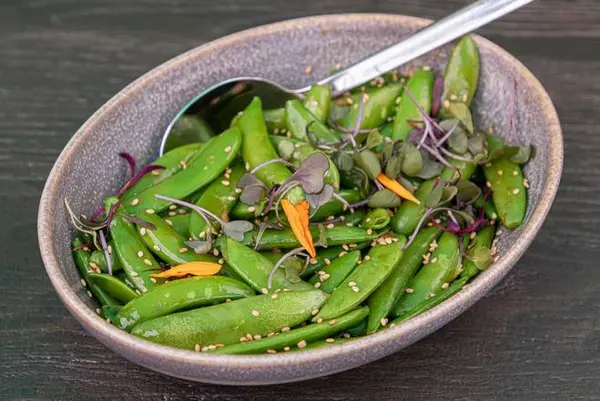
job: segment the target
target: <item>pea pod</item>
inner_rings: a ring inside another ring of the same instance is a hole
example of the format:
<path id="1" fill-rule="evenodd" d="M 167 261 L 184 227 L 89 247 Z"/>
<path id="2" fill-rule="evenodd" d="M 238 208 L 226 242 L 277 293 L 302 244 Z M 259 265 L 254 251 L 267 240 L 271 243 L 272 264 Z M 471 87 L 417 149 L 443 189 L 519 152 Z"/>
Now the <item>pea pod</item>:
<path id="1" fill-rule="evenodd" d="M 395 238 L 396 241 L 388 245 L 378 245 L 372 248 L 363 262 L 360 267 L 354 270 L 332 294 L 315 318 L 329 319 L 346 313 L 359 305 L 382 284 L 402 257 L 403 253 L 402 249 L 406 242 L 406 237 Z"/>
<path id="2" fill-rule="evenodd" d="M 240 277 L 257 291 L 265 293 L 286 288 L 292 290 L 305 290 L 312 289 L 311 285 L 303 281 L 295 282 L 288 280 L 285 274 L 282 270 L 278 270 L 273 274 L 272 281 L 272 285 L 269 290 L 268 279 L 275 265 L 269 260 L 259 253 L 250 248 L 245 246 L 227 236 L 221 249 L 225 260 Z"/>
<path id="3" fill-rule="evenodd" d="M 438 242 L 438 246 L 432 253 L 428 264 L 425 264 L 417 274 L 410 281 L 407 291 L 399 300 L 392 310 L 391 316 L 395 318 L 409 312 L 422 302 L 432 297 L 442 291 L 445 284 L 450 283 L 455 279 L 459 272 L 458 264 L 460 255 L 459 242 L 459 238 L 454 234 L 446 232 L 440 238 Z"/>
<path id="4" fill-rule="evenodd" d="M 106 293 L 118 301 L 124 304 L 134 299 L 137 295 L 134 291 L 122 281 L 111 275 L 102 273 L 100 274 L 90 274 L 88 277 L 89 282 L 100 288 Z"/>
<path id="5" fill-rule="evenodd" d="M 325 183 L 330 185 L 337 191 L 339 190 L 340 182 L 340 177 L 338 169 L 328 156 L 318 150 L 314 149 L 310 144 L 290 138 L 279 136 L 271 135 L 270 140 L 280 157 L 292 163 L 295 168 L 299 168 L 303 161 L 311 155 L 318 152 L 326 156 L 329 161 L 329 168 L 325 174 Z"/>
<path id="6" fill-rule="evenodd" d="M 350 275 L 357 265 L 361 255 L 360 251 L 353 251 L 345 255 L 334 260 L 331 264 L 326 266 L 316 274 L 309 280 L 309 283 L 322 290 L 328 293 L 332 293 L 345 280 L 348 275 Z"/>
<path id="7" fill-rule="evenodd" d="M 122 306 L 120 305 L 103 305 L 101 308 L 101 314 L 105 319 L 111 323 L 111 324 L 116 325 L 117 320 L 115 319 L 117 314 L 121 310 Z"/>
<path id="8" fill-rule="evenodd" d="M 89 290 L 88 294 L 90 297 L 94 296 L 101 305 L 117 305 L 120 303 L 96 285 L 89 281 L 89 275 L 96 273 L 89 264 L 90 252 L 82 248 L 82 242 L 79 238 L 75 238 L 72 243 L 73 249 L 76 249 L 73 253 L 75 264 L 79 271 L 85 285 Z"/>
<path id="9" fill-rule="evenodd" d="M 385 123 L 389 117 L 393 115 L 396 104 L 396 100 L 400 95 L 404 86 L 402 83 L 393 83 L 374 90 L 368 94 L 368 100 L 364 103 L 363 112 L 363 116 L 361 124 L 361 129 L 374 129 Z M 337 122 L 340 126 L 348 129 L 355 128 L 359 112 L 359 106 L 356 101 L 348 113 Z"/>
<path id="10" fill-rule="evenodd" d="M 444 180 L 449 182 L 454 183 L 460 179 L 469 180 L 476 170 L 477 166 L 474 162 L 468 162 L 449 158 L 448 160 L 450 164 L 454 166 L 454 168 L 448 167 L 444 167 L 440 174 L 440 178 L 444 179 Z"/>
<path id="11" fill-rule="evenodd" d="M 312 315 L 312 311 L 319 309 L 326 299 L 326 294 L 315 289 L 306 291 L 282 292 L 277 294 L 263 295 L 241 299 L 234 301 L 183 312 L 168 315 L 147 321 L 135 326 L 132 330 L 132 334 L 152 342 L 187 349 L 191 349 L 219 344 L 227 345 L 239 342 L 241 337 L 249 335 L 254 338 L 258 338 L 286 327 L 293 327 L 305 321 Z"/>
<path id="12" fill-rule="evenodd" d="M 490 248 L 496 231 L 494 226 L 487 226 L 477 232 L 477 233 L 471 242 L 471 245 L 463 262 L 463 270 L 461 274 L 462 277 L 472 277 L 478 274 L 480 270 L 482 270 L 486 267 L 480 268 L 477 265 L 476 260 L 478 252 L 482 249 L 489 250 Z"/>
<path id="13" fill-rule="evenodd" d="M 315 323 L 254 341 L 241 342 L 237 344 L 233 344 L 215 349 L 213 352 L 219 354 L 245 354 L 270 353 L 282 350 L 287 347 L 298 346 L 298 348 L 304 348 L 310 342 L 321 340 L 340 332 L 364 319 L 369 313 L 368 307 L 362 307 L 330 321 L 319 323 Z"/>
<path id="14" fill-rule="evenodd" d="M 140 218 L 155 226 L 154 230 L 147 229 L 138 225 L 137 230 L 140 237 L 151 251 L 161 259 L 169 264 L 174 265 L 197 261 L 217 262 L 217 258 L 212 255 L 197 254 L 185 244 L 185 239 L 175 232 L 165 221 L 155 214 L 145 214 Z"/>
<path id="15" fill-rule="evenodd" d="M 252 220 L 257 217 L 259 217 L 262 211 L 262 205 L 249 205 L 242 202 L 238 200 L 238 201 L 232 208 L 230 212 L 230 216 L 232 219 L 243 220 Z"/>
<path id="16" fill-rule="evenodd" d="M 458 101 L 463 103 L 467 106 L 470 105 L 475 94 L 478 84 L 480 63 L 479 62 L 479 54 L 477 46 L 471 36 L 465 36 L 457 43 L 452 51 L 444 72 L 444 88 L 443 99 L 450 101 Z"/>
<path id="17" fill-rule="evenodd" d="M 254 295 L 254 291 L 245 284 L 231 278 L 219 276 L 211 276 L 209 277 L 194 277 L 172 281 L 159 286 L 126 304 L 117 315 L 117 324 L 120 328 L 129 331 L 136 325 L 146 321 L 180 311 L 223 302 L 247 297 Z"/>
<path id="18" fill-rule="evenodd" d="M 173 216 L 168 216 L 164 217 L 164 221 L 179 235 L 184 238 L 189 238 L 190 234 L 189 235 L 189 230 L 190 218 L 188 214 L 180 214 Z"/>
<path id="19" fill-rule="evenodd" d="M 391 217 L 387 209 L 383 208 L 376 208 L 370 210 L 366 215 L 363 221 L 363 227 L 369 229 L 380 230 L 388 226 L 391 220 Z"/>
<path id="20" fill-rule="evenodd" d="M 91 253 L 89 260 L 90 265 L 98 267 L 103 273 L 108 273 L 108 268 L 107 264 L 106 257 L 103 250 L 96 250 Z M 123 268 L 121 262 L 115 254 L 111 254 L 111 268 L 113 273 L 117 272 L 122 271 Z M 113 246 L 112 243 L 109 242 L 110 249 L 112 250 Z"/>
<path id="21" fill-rule="evenodd" d="M 415 195 L 422 204 L 418 204 L 411 202 L 403 202 L 397 210 L 391 221 L 391 228 L 397 233 L 405 235 L 411 234 L 417 226 L 420 220 L 424 215 L 426 211 L 425 201 L 433 189 L 437 179 L 433 178 L 422 183 L 415 192 Z"/>
<path id="22" fill-rule="evenodd" d="M 305 96 L 304 105 L 308 111 L 310 111 L 319 121 L 324 123 L 328 120 L 331 103 L 332 93 L 332 88 L 328 85 L 313 84 Z"/>
<path id="23" fill-rule="evenodd" d="M 155 160 L 152 164 L 165 167 L 160 170 L 155 170 L 145 175 L 124 193 L 123 198 L 125 201 L 130 200 L 136 195 L 174 175 L 181 170 L 194 158 L 205 144 L 198 142 L 178 147 L 166 153 L 162 156 Z"/>
<path id="24" fill-rule="evenodd" d="M 406 89 L 401 97 L 401 101 L 396 108 L 393 126 L 392 139 L 396 141 L 400 140 L 405 141 L 413 128 L 408 121 L 418 121 L 422 120 L 421 114 L 418 108 L 409 96 Z M 434 75 L 432 71 L 428 70 L 416 70 L 405 86 L 415 99 L 420 107 L 429 115 L 431 110 L 434 81 Z"/>
<path id="25" fill-rule="evenodd" d="M 237 191 L 237 183 L 244 173 L 244 168 L 240 163 L 234 165 L 231 169 L 226 170 L 224 174 L 211 183 L 205 190 L 197 202 L 196 205 L 201 207 L 216 215 L 225 221 L 229 221 L 229 212 L 236 203 L 239 195 Z M 205 237 L 208 231 L 212 228 L 219 229 L 216 227 L 208 227 L 204 219 L 197 213 L 192 213 L 190 217 L 190 236 L 194 239 L 199 239 Z M 217 223 L 212 222 L 213 226 Z"/>
<path id="26" fill-rule="evenodd" d="M 309 344 L 304 348 L 300 349 L 297 348 L 293 351 L 314 349 L 327 347 L 331 346 L 338 345 L 349 342 L 355 340 L 354 338 L 327 338 L 329 339 L 314 342 Z"/>
<path id="27" fill-rule="evenodd" d="M 263 110 L 263 117 L 266 125 L 269 132 L 273 132 L 276 130 L 283 130 L 287 129 L 287 122 L 285 116 L 285 108 L 279 108 L 277 109 L 269 109 Z"/>
<path id="28" fill-rule="evenodd" d="M 300 140 L 306 141 L 308 140 L 307 131 L 313 132 L 317 139 L 326 143 L 331 143 L 340 142 L 340 135 L 327 127 L 319 118 L 315 116 L 298 100 L 288 100 L 285 106 L 287 126 L 293 137 Z"/>
<path id="29" fill-rule="evenodd" d="M 352 327 L 348 328 L 345 332 L 351 336 L 354 337 L 359 337 L 365 335 L 367 331 L 368 318 L 365 318 L 358 324 Z"/>
<path id="30" fill-rule="evenodd" d="M 492 190 L 492 198 L 498 215 L 504 226 L 510 229 L 514 229 L 520 226 L 524 220 L 527 206 L 527 197 L 523 174 L 519 165 L 511 162 L 506 158 L 501 158 L 485 165 L 483 169 L 486 178 Z"/>
<path id="31" fill-rule="evenodd" d="M 367 213 L 363 210 L 356 210 L 352 213 L 348 213 L 344 216 L 346 225 L 350 227 L 354 226 L 358 226 L 361 225 Z"/>
<path id="32" fill-rule="evenodd" d="M 207 185 L 220 175 L 236 156 L 241 145 L 241 133 L 239 129 L 232 128 L 213 138 L 191 159 L 188 166 L 171 177 L 144 191 L 126 203 L 126 209 L 128 213 L 134 215 L 149 209 L 159 212 L 164 210 L 169 206 L 169 202 L 156 198 L 155 195 L 159 194 L 179 199 L 183 199 Z"/>
<path id="33" fill-rule="evenodd" d="M 113 241 L 114 246 L 113 253 L 115 251 L 123 266 L 123 269 L 129 279 L 139 292 L 143 293 L 155 286 L 156 280 L 149 275 L 156 273 L 161 269 L 159 265 L 136 232 L 132 224 L 123 218 L 120 213 L 116 213 L 113 218 L 109 226 L 109 230 Z M 105 209 L 110 210 L 111 205 L 118 201 L 116 198 L 112 197 L 105 202 Z M 121 205 L 117 210 L 123 213 Z"/>
<path id="34" fill-rule="evenodd" d="M 369 297 L 368 302 L 370 313 L 368 321 L 368 333 L 376 332 L 384 323 L 390 312 L 404 293 L 406 287 L 409 281 L 415 274 L 422 264 L 423 257 L 428 251 L 432 242 L 438 238 L 441 233 L 440 229 L 436 227 L 429 227 L 419 232 L 413 241 L 406 250 L 402 259 L 394 268 L 391 274 L 381 286 Z"/>
<path id="35" fill-rule="evenodd" d="M 489 220 L 493 220 L 495 221 L 498 217 L 498 215 L 494 204 L 492 199 L 491 198 L 486 200 L 483 196 L 479 196 L 474 203 L 475 208 L 484 208 L 484 212 L 486 216 Z"/>
<path id="36" fill-rule="evenodd" d="M 339 257 L 342 252 L 347 252 L 340 246 L 329 246 L 331 247 L 318 249 L 317 254 L 315 259 L 311 261 L 301 276 L 305 278 L 310 276 L 315 272 L 320 270 L 326 266 Z"/>
<path id="37" fill-rule="evenodd" d="M 333 198 L 328 201 L 319 207 L 319 209 L 311 216 L 311 221 L 316 222 L 322 221 L 332 216 L 338 216 L 345 210 L 347 206 L 338 199 Z M 349 189 L 343 189 L 339 191 L 339 195 L 348 203 L 352 204 L 361 201 L 363 198 L 357 190 Z M 347 214 L 350 215 L 351 213 Z"/>

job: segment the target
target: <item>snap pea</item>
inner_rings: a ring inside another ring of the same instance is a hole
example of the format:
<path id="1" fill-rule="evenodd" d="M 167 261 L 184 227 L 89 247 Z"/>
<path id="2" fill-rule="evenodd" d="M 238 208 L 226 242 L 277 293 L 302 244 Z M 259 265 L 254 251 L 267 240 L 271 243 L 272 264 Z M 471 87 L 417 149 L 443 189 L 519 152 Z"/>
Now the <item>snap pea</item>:
<path id="1" fill-rule="evenodd" d="M 287 347 L 296 346 L 301 349 L 307 346 L 309 342 L 317 341 L 323 339 L 340 332 L 364 319 L 369 313 L 368 307 L 362 307 L 337 318 L 327 322 L 315 323 L 288 331 L 279 334 L 253 341 L 248 341 L 217 348 L 213 352 L 219 354 L 246 354 L 271 353 L 282 350 Z"/>
<path id="2" fill-rule="evenodd" d="M 279 289 L 302 290 L 312 289 L 311 285 L 303 281 L 295 282 L 288 280 L 285 274 L 282 270 L 277 270 L 272 277 L 272 285 L 269 290 L 268 279 L 275 265 L 268 259 L 259 253 L 248 247 L 241 244 L 233 239 L 226 237 L 221 248 L 222 253 L 225 260 L 239 276 L 243 278 L 245 282 L 259 292 L 266 293 L 272 292 Z"/>
<path id="3" fill-rule="evenodd" d="M 405 235 L 411 234 L 417 226 L 419 221 L 424 215 L 426 211 L 425 201 L 433 189 L 437 179 L 433 178 L 422 183 L 415 192 L 415 196 L 421 201 L 421 204 L 417 204 L 412 202 L 403 202 L 397 210 L 392 219 L 390 224 L 392 229 L 397 233 Z"/>
<path id="4" fill-rule="evenodd" d="M 469 107 L 476 92 L 479 76 L 479 54 L 477 46 L 471 36 L 465 36 L 456 44 L 452 51 L 444 72 L 444 88 L 443 99 L 450 101 L 460 101 Z"/>
<path id="5" fill-rule="evenodd" d="M 492 198 L 498 215 L 504 226 L 510 229 L 514 229 L 520 226 L 525 217 L 527 205 L 527 197 L 523 174 L 519 165 L 512 162 L 506 158 L 500 158 L 483 166 L 484 173 L 488 183 L 492 190 Z"/>
<path id="6" fill-rule="evenodd" d="M 356 267 L 361 255 L 360 251 L 352 251 L 332 261 L 331 264 L 327 265 L 316 274 L 309 280 L 309 283 L 327 293 L 332 293 L 346 278 Z"/>
<path id="7" fill-rule="evenodd" d="M 101 316 L 103 317 L 112 324 L 116 326 L 116 322 L 115 318 L 119 311 L 121 310 L 122 306 L 120 305 L 105 305 L 101 306 Z"/>
<path id="8" fill-rule="evenodd" d="M 174 216 L 165 216 L 164 221 L 179 235 L 184 238 L 189 238 L 190 234 L 189 235 L 189 230 L 190 218 L 188 214 L 178 214 Z"/>
<path id="9" fill-rule="evenodd" d="M 237 189 L 237 183 L 244 174 L 244 168 L 241 163 L 235 163 L 231 169 L 226 169 L 223 175 L 218 178 L 209 185 L 202 194 L 196 204 L 201 207 L 216 215 L 225 221 L 229 221 L 229 212 L 236 203 L 239 196 Z M 197 239 L 204 238 L 210 229 L 218 229 L 216 222 L 211 222 L 212 227 L 207 227 L 206 221 L 197 213 L 191 213 L 189 229 L 190 235 L 193 239 Z"/>
<path id="10" fill-rule="evenodd" d="M 332 92 L 332 88 L 328 85 L 313 84 L 305 96 L 304 105 L 320 122 L 327 122 L 329 116 L 329 112 L 331 104 Z"/>
<path id="11" fill-rule="evenodd" d="M 444 289 L 444 286 L 452 282 L 459 273 L 459 267 L 458 265 L 460 253 L 458 236 L 454 234 L 446 232 L 439 239 L 437 248 L 433 251 L 429 260 L 410 281 L 406 292 L 399 300 L 392 310 L 390 315 L 394 318 L 410 312 L 414 308 L 422 302 L 434 296 Z"/>
<path id="12" fill-rule="evenodd" d="M 382 284 L 402 257 L 403 253 L 402 249 L 406 242 L 406 237 L 393 238 L 396 242 L 389 244 L 378 244 L 371 249 L 359 268 L 355 269 L 331 295 L 314 319 L 329 319 L 344 314 L 358 306 L 361 303 Z"/>
<path id="13" fill-rule="evenodd" d="M 332 198 L 324 204 L 320 206 L 318 210 L 311 216 L 311 221 L 318 222 L 326 219 L 332 216 L 338 216 L 345 210 L 347 206 L 338 199 Z M 357 190 L 349 189 L 343 189 L 339 191 L 339 195 L 348 203 L 352 204 L 361 201 L 363 198 Z M 349 213 L 345 218 L 346 221 L 346 218 L 353 213 Z"/>
<path id="14" fill-rule="evenodd" d="M 299 168 L 303 161 L 311 155 L 318 152 L 326 156 L 329 162 L 329 168 L 325 174 L 325 183 L 330 185 L 337 191 L 339 190 L 340 182 L 340 177 L 338 169 L 336 166 L 326 154 L 313 148 L 310 144 L 295 139 L 279 136 L 271 135 L 270 140 L 280 157 L 292 163 L 295 168 Z"/>
<path id="15" fill-rule="evenodd" d="M 474 203 L 475 208 L 484 208 L 484 212 L 487 218 L 494 221 L 498 218 L 498 215 L 494 204 L 492 198 L 485 200 L 483 196 L 479 196 Z"/>
<path id="16" fill-rule="evenodd" d="M 108 268 L 105 255 L 103 250 L 96 250 L 91 253 L 89 260 L 90 265 L 98 267 L 103 273 L 108 273 Z M 111 268 L 113 273 L 120 272 L 123 268 L 121 262 L 115 254 L 111 254 Z M 113 246 L 110 241 L 108 244 L 112 250 Z"/>
<path id="17" fill-rule="evenodd" d="M 238 220 L 252 220 L 257 217 L 259 217 L 262 211 L 262 207 L 261 204 L 257 205 L 249 205 L 242 202 L 238 200 L 238 202 L 234 205 L 230 211 L 230 218 Z"/>
<path id="18" fill-rule="evenodd" d="M 269 109 L 263 110 L 263 117 L 266 125 L 269 132 L 273 132 L 276 130 L 283 130 L 287 129 L 287 122 L 285 116 L 285 108 L 279 108 L 277 109 Z"/>
<path id="19" fill-rule="evenodd" d="M 204 261 L 216 263 L 218 258 L 212 255 L 197 254 L 185 244 L 185 239 L 178 234 L 162 219 L 158 215 L 146 213 L 139 217 L 155 226 L 155 230 L 147 229 L 138 225 L 137 230 L 140 237 L 144 242 L 149 250 L 161 259 L 169 264 L 174 265 L 197 261 Z"/>
<path id="20" fill-rule="evenodd" d="M 89 263 L 90 252 L 82 247 L 82 242 L 80 238 L 75 238 L 72 243 L 73 249 L 76 249 L 73 253 L 75 264 L 79 271 L 82 278 L 82 284 L 89 289 L 88 294 L 90 298 L 94 296 L 101 305 L 116 305 L 120 303 L 96 285 L 89 281 L 89 276 L 95 272 Z"/>
<path id="21" fill-rule="evenodd" d="M 390 84 L 369 92 L 368 97 L 364 104 L 363 111 L 363 118 L 361 124 L 361 129 L 373 129 L 378 127 L 383 124 L 393 115 L 396 104 L 396 100 L 400 95 L 404 86 L 402 83 L 390 83 Z M 355 127 L 359 112 L 359 107 L 358 102 L 354 102 L 347 114 L 338 121 L 339 126 L 349 129 Z"/>
<path id="22" fill-rule="evenodd" d="M 349 342 L 355 340 L 354 338 L 327 338 L 329 339 L 317 341 L 309 344 L 304 348 L 300 349 L 296 348 L 297 349 L 293 349 L 293 351 L 304 350 L 314 349 L 332 346 L 334 345 L 338 345 Z"/>
<path id="23" fill-rule="evenodd" d="M 194 277 L 172 281 L 159 286 L 126 304 L 117 315 L 117 325 L 121 328 L 128 331 L 136 325 L 146 321 L 180 311 L 187 310 L 199 307 L 247 297 L 254 295 L 254 291 L 244 283 L 228 277 L 218 276 Z"/>
<path id="24" fill-rule="evenodd" d="M 115 276 L 118 279 L 126 284 L 127 286 L 135 291 L 137 289 L 129 279 L 125 273 L 125 272 L 121 270 L 121 271 L 116 273 Z"/>
<path id="25" fill-rule="evenodd" d="M 340 246 L 332 246 L 327 248 L 321 248 L 317 250 L 317 254 L 315 259 L 311 260 L 305 271 L 303 272 L 302 277 L 304 278 L 308 277 L 315 272 L 320 270 L 339 257 L 339 255 L 346 251 Z"/>
<path id="26" fill-rule="evenodd" d="M 315 116 L 298 100 L 288 100 L 285 106 L 287 126 L 293 137 L 300 140 L 306 141 L 308 140 L 307 131 L 313 132 L 317 139 L 326 143 L 331 143 L 340 142 L 340 135 L 336 132 L 328 128 L 319 118 Z"/>
<path id="27" fill-rule="evenodd" d="M 368 299 L 368 304 L 370 308 L 370 314 L 368 320 L 368 333 L 376 332 L 382 325 L 392 309 L 403 294 L 409 281 L 415 274 L 422 264 L 423 257 L 428 251 L 432 243 L 438 238 L 441 233 L 440 229 L 434 226 L 425 229 L 419 232 L 413 241 L 405 251 L 401 260 L 394 268 L 391 273 L 385 281 Z"/>
<path id="28" fill-rule="evenodd" d="M 348 227 L 357 226 L 361 225 L 367 213 L 363 210 L 355 210 L 353 213 L 351 212 L 344 215 L 346 224 Z"/>
<path id="29" fill-rule="evenodd" d="M 345 332 L 349 335 L 353 337 L 359 337 L 364 335 L 367 333 L 368 317 L 364 319 L 360 322 L 360 323 L 352 327 L 348 328 Z"/>
<path id="30" fill-rule="evenodd" d="M 118 301 L 124 304 L 136 298 L 137 294 L 128 286 L 123 282 L 112 275 L 100 273 L 101 274 L 92 274 L 88 275 L 88 281 L 101 289 L 106 293 Z"/>
<path id="31" fill-rule="evenodd" d="M 380 230 L 388 226 L 391 220 L 391 216 L 389 210 L 384 208 L 376 208 L 368 211 L 363 221 L 362 227 L 369 229 Z"/>
<path id="32" fill-rule="evenodd" d="M 283 292 L 240 299 L 230 302 L 201 308 L 185 312 L 176 313 L 153 319 L 134 326 L 132 334 L 153 342 L 186 349 L 203 349 L 208 350 L 211 344 L 214 348 L 218 344 L 228 345 L 239 342 L 241 337 L 261 338 L 272 332 L 276 332 L 282 329 L 296 326 L 309 318 L 314 310 L 319 309 L 326 299 L 326 294 L 321 291 L 315 289 L 306 291 Z"/>
<path id="33" fill-rule="evenodd" d="M 205 145 L 201 141 L 178 147 L 166 153 L 162 156 L 155 160 L 152 164 L 165 167 L 160 170 L 155 170 L 145 175 L 133 185 L 125 191 L 123 198 L 125 201 L 130 200 L 136 195 L 172 176 L 184 168 L 184 166 L 190 162 L 201 149 Z"/>
<path id="34" fill-rule="evenodd" d="M 179 199 L 186 197 L 209 184 L 225 170 L 236 156 L 241 145 L 242 139 L 240 129 L 232 128 L 213 138 L 191 159 L 188 166 L 169 178 L 145 190 L 126 203 L 127 212 L 134 215 L 146 210 L 153 210 L 157 213 L 164 210 L 169 206 L 169 202 L 156 198 L 155 195 L 159 194 Z"/>
<path id="35" fill-rule="evenodd" d="M 496 231 L 494 226 L 487 226 L 477 232 L 471 243 L 463 262 L 463 270 L 461 274 L 462 277 L 472 277 L 478 274 L 481 269 L 478 268 L 474 260 L 477 254 L 480 249 L 490 249 Z"/>
<path id="36" fill-rule="evenodd" d="M 123 266 L 123 269 L 129 279 L 139 292 L 143 293 L 155 286 L 156 280 L 149 275 L 156 273 L 161 269 L 159 265 L 136 232 L 132 224 L 126 220 L 117 212 L 113 218 L 109 226 L 109 230 L 113 241 L 114 249 Z M 110 210 L 111 205 L 118 201 L 114 196 L 106 200 L 105 205 L 105 210 Z M 122 206 L 119 206 L 117 210 L 123 213 Z"/>
<path id="37" fill-rule="evenodd" d="M 418 121 L 422 120 L 421 114 L 418 108 L 405 90 L 401 97 L 400 102 L 396 108 L 393 126 L 392 139 L 395 141 L 400 140 L 405 141 L 413 128 L 408 121 Z M 432 71 L 422 69 L 414 72 L 412 76 L 407 82 L 406 87 L 415 99 L 420 107 L 429 115 L 431 110 L 434 81 L 434 75 Z"/>

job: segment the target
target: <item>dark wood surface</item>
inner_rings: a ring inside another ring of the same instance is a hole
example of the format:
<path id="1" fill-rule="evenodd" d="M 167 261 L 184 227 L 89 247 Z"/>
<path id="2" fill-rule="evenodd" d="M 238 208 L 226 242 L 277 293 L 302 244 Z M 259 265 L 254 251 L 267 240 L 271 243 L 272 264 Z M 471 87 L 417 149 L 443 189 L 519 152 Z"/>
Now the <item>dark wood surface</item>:
<path id="1" fill-rule="evenodd" d="M 38 252 L 36 233 L 37 206 L 46 176 L 60 151 L 74 131 L 98 107 L 134 78 L 181 52 L 234 31 L 287 18 L 338 12 L 386 12 L 438 18 L 470 2 L 466 0 L 317 0 L 293 1 L 263 0 L 1 0 L 0 5 L 0 291 L 0 400 L 181 400 L 368 399 L 575 400 L 600 399 L 600 148 L 600 0 L 543 0 L 483 29 L 482 33 L 517 56 L 538 76 L 555 102 L 564 128 L 566 157 L 562 184 L 552 211 L 539 236 L 511 274 L 492 293 L 451 324 L 414 346 L 370 365 L 329 377 L 297 384 L 255 388 L 220 387 L 177 380 L 138 367 L 103 347 L 86 333 L 63 307 L 46 277 Z"/>

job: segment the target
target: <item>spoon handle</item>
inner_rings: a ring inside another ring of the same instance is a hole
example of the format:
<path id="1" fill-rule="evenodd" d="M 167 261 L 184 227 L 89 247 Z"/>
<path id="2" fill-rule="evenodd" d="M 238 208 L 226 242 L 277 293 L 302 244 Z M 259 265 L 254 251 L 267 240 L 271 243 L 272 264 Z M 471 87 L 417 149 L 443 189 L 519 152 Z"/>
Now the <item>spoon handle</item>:
<path id="1" fill-rule="evenodd" d="M 468 6 L 445 18 L 436 22 L 421 30 L 404 40 L 366 58 L 343 70 L 319 82 L 319 83 L 331 85 L 335 96 L 341 94 L 381 75 L 464 35 L 529 3 L 534 0 L 481 0 Z"/>

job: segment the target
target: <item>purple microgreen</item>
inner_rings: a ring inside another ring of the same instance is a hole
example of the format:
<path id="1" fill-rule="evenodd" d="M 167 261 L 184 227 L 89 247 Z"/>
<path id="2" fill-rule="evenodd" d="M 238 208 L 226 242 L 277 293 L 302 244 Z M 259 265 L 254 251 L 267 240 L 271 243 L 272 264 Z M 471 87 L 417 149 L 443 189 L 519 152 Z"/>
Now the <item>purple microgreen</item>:
<path id="1" fill-rule="evenodd" d="M 278 185 L 274 185 L 271 189 L 268 194 L 267 202 L 262 211 L 261 216 L 266 216 L 269 212 L 271 209 L 277 198 L 277 194 L 280 187 L 280 185 L 276 184 Z"/>
<path id="2" fill-rule="evenodd" d="M 116 214 L 128 221 L 141 227 L 148 229 L 152 231 L 156 230 L 156 226 L 153 224 L 137 217 L 129 215 L 130 214 L 121 213 L 117 212 Z"/>
<path id="3" fill-rule="evenodd" d="M 459 124 L 458 120 L 453 119 L 451 120 L 446 120 L 441 122 L 439 126 L 445 127 L 444 123 L 448 124 L 452 123 L 452 126 L 443 137 L 436 141 L 436 146 L 440 147 L 441 146 L 446 142 L 459 126 Z M 447 121 L 451 123 L 446 123 Z"/>
<path id="4" fill-rule="evenodd" d="M 98 219 L 98 218 L 104 214 L 105 210 L 104 206 L 102 205 L 96 210 L 88 220 L 89 222 L 93 222 Z"/>
<path id="5" fill-rule="evenodd" d="M 474 161 L 470 158 L 459 155 L 452 152 L 442 147 L 439 147 L 440 151 L 447 156 L 452 158 L 453 159 L 461 161 L 470 162 Z"/>
<path id="6" fill-rule="evenodd" d="M 431 114 L 434 118 L 437 116 L 440 110 L 441 106 L 441 100 L 443 92 L 444 86 L 444 78 L 442 75 L 438 75 L 435 80 L 433 94 L 433 99 L 431 107 Z"/>
<path id="7" fill-rule="evenodd" d="M 196 254 L 206 254 L 211 250 L 212 246 L 212 242 L 209 240 L 205 241 L 201 240 L 191 240 L 187 241 L 184 241 L 185 245 L 193 249 Z"/>
<path id="8" fill-rule="evenodd" d="M 248 221 L 242 220 L 237 220 L 228 222 L 222 225 L 223 230 L 224 234 L 234 239 L 239 242 L 244 241 L 244 234 L 249 231 L 253 230 L 253 224 Z"/>
<path id="9" fill-rule="evenodd" d="M 282 226 L 279 224 L 275 224 L 267 222 L 260 222 L 262 223 L 258 223 L 258 231 L 256 236 L 255 241 L 254 249 L 257 250 L 259 246 L 260 240 L 261 240 L 264 233 L 267 229 L 272 229 L 281 230 Z"/>
<path id="10" fill-rule="evenodd" d="M 121 197 L 125 192 L 128 189 L 138 182 L 139 180 L 147 174 L 155 170 L 160 170 L 165 168 L 164 166 L 156 165 L 146 165 L 141 170 L 131 176 L 117 191 L 117 197 Z"/>
<path id="11" fill-rule="evenodd" d="M 126 161 L 129 167 L 130 173 L 130 178 L 134 176 L 136 171 L 136 161 L 134 157 L 130 154 L 126 152 L 121 152 L 117 154 Z"/>
<path id="12" fill-rule="evenodd" d="M 408 240 L 406 244 L 404 245 L 403 250 L 405 250 L 410 246 L 421 229 L 421 228 L 425 223 L 432 213 L 434 213 L 435 209 L 429 207 L 419 221 L 417 225 L 410 236 L 409 235 Z"/>
<path id="13" fill-rule="evenodd" d="M 293 164 L 281 158 L 275 158 L 277 159 L 272 159 L 264 162 L 258 165 L 252 169 L 249 173 L 250 174 L 254 174 L 260 170 L 261 169 L 271 164 L 275 163 L 279 163 L 283 164 L 288 167 L 293 167 Z"/>
<path id="14" fill-rule="evenodd" d="M 374 183 L 378 190 L 382 190 L 386 188 L 380 183 L 378 182 L 380 181 L 375 180 Z"/>
<path id="15" fill-rule="evenodd" d="M 109 253 L 107 242 L 104 234 L 102 230 L 99 230 L 99 238 L 100 242 L 106 261 L 107 268 L 108 274 L 112 276 L 112 258 L 110 252 Z"/>
<path id="16" fill-rule="evenodd" d="M 95 237 L 96 233 L 97 230 L 104 227 L 104 225 L 98 226 L 100 225 L 93 225 L 89 223 L 83 222 L 72 210 L 66 198 L 64 200 L 65 206 L 69 215 L 70 219 L 72 223 L 78 231 L 93 235 Z M 95 238 L 94 239 L 94 243 L 96 243 Z"/>
<path id="17" fill-rule="evenodd" d="M 238 188 L 242 189 L 242 193 L 240 195 L 240 200 L 244 203 L 249 205 L 253 205 L 258 204 L 268 191 L 268 187 L 259 179 L 254 175 L 247 173 L 240 178 L 237 184 Z"/>
<path id="18" fill-rule="evenodd" d="M 319 152 L 315 152 L 306 158 L 298 169 L 287 181 L 290 182 L 296 182 L 300 184 L 306 193 L 311 194 L 315 194 L 322 191 L 324 184 L 324 176 L 329 169 L 329 159 L 323 154 Z"/>
<path id="19" fill-rule="evenodd" d="M 291 250 L 285 254 L 279 259 L 270 272 L 268 277 L 267 286 L 268 289 L 271 289 L 272 283 L 273 278 L 277 271 L 285 261 L 289 258 L 293 256 L 298 255 L 304 256 L 310 259 L 310 255 L 306 254 L 304 247 L 300 247 Z"/>
<path id="20" fill-rule="evenodd" d="M 335 191 L 333 187 L 329 184 L 325 184 L 320 192 L 313 194 L 307 193 L 306 198 L 310 205 L 314 211 L 313 216 L 320 207 L 331 199 Z"/>
<path id="21" fill-rule="evenodd" d="M 429 147 L 428 145 L 424 144 L 421 147 L 430 153 L 433 156 L 441 163 L 445 166 L 447 167 L 454 168 L 440 153 L 436 148 Z M 444 148 L 439 148 L 442 149 Z"/>

